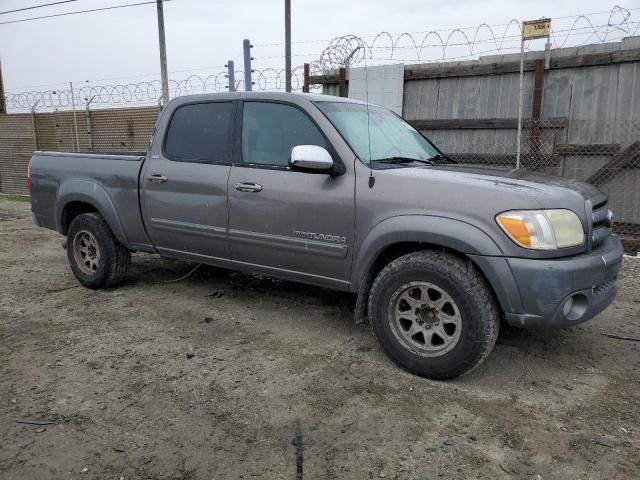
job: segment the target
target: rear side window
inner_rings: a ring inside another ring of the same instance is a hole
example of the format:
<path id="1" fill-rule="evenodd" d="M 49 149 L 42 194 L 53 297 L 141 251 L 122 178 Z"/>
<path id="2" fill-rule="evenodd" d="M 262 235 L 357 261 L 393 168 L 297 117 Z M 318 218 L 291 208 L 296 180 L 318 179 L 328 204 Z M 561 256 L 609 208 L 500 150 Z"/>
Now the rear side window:
<path id="1" fill-rule="evenodd" d="M 231 162 L 232 135 L 233 129 L 232 120 L 233 106 L 232 102 L 216 102 L 184 105 L 175 110 L 169 125 L 165 142 L 165 155 L 170 159 L 176 161 L 201 163 L 216 162 Z"/>
<path id="2" fill-rule="evenodd" d="M 247 163 L 277 166 L 287 166 L 292 148 L 298 145 L 315 145 L 327 148 L 325 140 L 322 134 L 308 116 L 299 109 L 285 104 L 261 102 L 244 102 L 243 114 L 242 143 L 243 161 Z"/>

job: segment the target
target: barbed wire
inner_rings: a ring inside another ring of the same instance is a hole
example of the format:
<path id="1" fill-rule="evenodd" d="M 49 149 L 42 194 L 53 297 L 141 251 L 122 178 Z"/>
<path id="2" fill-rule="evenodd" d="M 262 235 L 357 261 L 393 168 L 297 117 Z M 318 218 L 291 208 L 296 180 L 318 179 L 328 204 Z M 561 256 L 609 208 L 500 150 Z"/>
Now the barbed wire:
<path id="1" fill-rule="evenodd" d="M 398 50 L 414 50 L 415 58 L 401 60 L 419 62 L 430 61 L 442 61 L 456 57 L 472 57 L 480 53 L 477 47 L 488 43 L 494 45 L 493 52 L 513 49 L 516 43 L 519 47 L 522 32 L 521 21 L 513 19 L 506 24 L 499 26 L 483 23 L 476 27 L 451 29 L 447 31 L 437 30 L 410 33 L 406 32 L 395 34 L 385 31 L 368 38 L 352 34 L 344 35 L 331 39 L 315 64 L 321 70 L 333 69 L 362 64 L 365 58 L 372 60 L 379 50 L 387 51 L 388 55 L 383 59 L 379 55 L 377 59 L 387 61 L 400 60 L 395 56 Z M 640 22 L 632 17 L 636 9 L 629 9 L 616 5 L 610 11 L 592 15 L 607 15 L 606 23 L 599 23 L 588 15 L 580 15 L 568 18 L 574 20 L 565 28 L 552 28 L 550 39 L 551 45 L 557 48 L 564 48 L 576 35 L 588 36 L 579 43 L 586 43 L 595 37 L 595 42 L 603 42 L 612 41 L 611 32 L 632 36 L 636 35 L 640 30 Z M 437 55 L 425 57 L 425 50 L 438 50 Z M 450 52 L 453 47 L 458 49 L 454 52 Z M 467 53 L 461 55 L 461 50 Z"/>
<path id="2" fill-rule="evenodd" d="M 484 54 L 510 52 L 520 47 L 521 21 L 514 19 L 500 25 L 481 24 L 475 27 L 393 34 L 385 31 L 374 35 L 364 36 L 349 34 L 333 38 L 319 54 L 302 54 L 316 59 L 310 62 L 310 75 L 319 75 L 338 68 L 360 65 L 365 63 L 446 61 L 472 58 Z M 70 89 L 27 90 L 20 92 L 7 93 L 3 99 L 7 109 L 21 111 L 35 109 L 69 109 L 74 102 L 80 109 L 87 105 L 146 105 L 159 103 L 162 89 L 159 79 L 134 83 L 110 84 L 93 84 L 89 82 L 78 84 L 73 93 L 73 97 Z M 564 27 L 561 21 L 555 23 L 550 40 L 553 47 L 560 48 L 570 45 L 619 40 L 621 35 L 632 36 L 640 32 L 640 21 L 633 18 L 633 14 L 640 9 L 627 9 L 616 5 L 610 11 L 560 18 L 566 21 Z M 198 93 L 224 92 L 229 90 L 227 72 L 221 71 L 207 75 L 193 74 L 182 80 L 169 80 L 170 97 Z M 285 85 L 285 68 L 266 67 L 252 69 L 253 90 L 283 90 Z M 291 70 L 292 90 L 301 90 L 303 83 L 303 64 Z M 235 70 L 236 89 L 244 90 L 244 71 Z M 136 77 L 112 77 L 103 80 L 132 78 Z M 179 70 L 173 73 L 194 71 L 203 69 Z M 281 56 L 266 56 L 262 59 L 275 59 Z M 598 23 L 597 16 L 606 16 Z M 580 36 L 580 42 L 572 41 Z M 311 88 L 320 88 L 312 84 Z"/>
<path id="3" fill-rule="evenodd" d="M 161 82 L 157 80 L 134 83 L 107 85 L 80 85 L 74 88 L 73 95 L 77 108 L 82 108 L 86 105 L 151 104 L 159 103 L 162 92 Z M 64 89 L 29 91 L 6 94 L 4 100 L 8 110 L 50 109 L 63 109 L 73 106 L 71 88 Z M 205 76 L 191 75 L 183 80 L 169 80 L 169 92 L 171 98 L 190 94 L 225 92 L 230 90 L 226 71 Z M 274 68 L 252 70 L 253 89 L 262 90 L 282 90 L 285 85 L 285 70 Z M 302 89 L 304 65 L 299 65 L 292 70 L 292 88 L 297 91 Z M 236 90 L 244 90 L 244 71 L 235 69 Z"/>

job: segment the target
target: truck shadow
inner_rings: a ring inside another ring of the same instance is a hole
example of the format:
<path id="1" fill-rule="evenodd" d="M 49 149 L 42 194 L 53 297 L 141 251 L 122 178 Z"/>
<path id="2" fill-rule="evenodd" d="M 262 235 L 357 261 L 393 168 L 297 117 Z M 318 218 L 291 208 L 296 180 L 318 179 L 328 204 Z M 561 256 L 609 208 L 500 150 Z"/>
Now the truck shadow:
<path id="1" fill-rule="evenodd" d="M 300 304 L 322 306 L 335 308 L 342 313 L 353 312 L 355 308 L 356 296 L 350 293 L 275 278 L 259 274 L 251 274 L 202 264 L 189 275 L 186 276 L 197 264 L 176 260 L 147 255 L 135 255 L 131 265 L 128 285 L 161 285 L 174 286 L 186 283 L 204 285 L 208 287 L 211 298 L 219 298 L 225 295 L 239 294 L 249 292 L 253 295 L 262 295 L 277 301 L 291 301 L 293 305 Z"/>
<path id="2" fill-rule="evenodd" d="M 203 318 L 197 318 L 197 327 L 189 326 L 192 342 L 200 342 L 201 351 L 209 348 L 210 342 L 255 349 L 258 356 L 270 352 L 294 375 L 307 371 L 339 372 L 339 377 L 348 376 L 354 371 L 364 379 L 379 379 L 372 384 L 388 385 L 400 381 L 412 386 L 428 384 L 437 389 L 458 389 L 470 398 L 478 396 L 486 400 L 505 402 L 519 401 L 544 409 L 551 397 L 558 402 L 572 403 L 598 392 L 610 377 L 619 377 L 621 357 L 614 349 L 620 346 L 602 339 L 599 328 L 612 322 L 615 318 L 610 312 L 602 314 L 597 325 L 588 324 L 565 329 L 525 330 L 502 326 L 496 347 L 485 363 L 469 375 L 446 382 L 435 382 L 417 377 L 396 366 L 383 352 L 369 326 L 355 326 L 354 319 L 355 295 L 303 284 L 203 265 L 193 270 L 197 264 L 161 258 L 153 255 L 134 255 L 128 279 L 133 289 L 156 296 L 180 298 L 179 311 L 191 303 L 195 306 L 190 310 Z M 212 323 L 203 323 L 204 311 L 211 312 Z M 311 352 L 306 346 L 309 338 L 316 342 Z M 324 390 L 318 397 L 324 398 L 328 395 Z M 239 328 L 237 319 L 245 319 Z"/>
<path id="3" fill-rule="evenodd" d="M 186 296 L 192 295 L 195 287 L 213 302 L 223 298 L 239 306 L 246 302 L 264 301 L 292 314 L 299 313 L 296 317 L 302 326 L 307 323 L 315 329 L 318 322 L 308 313 L 310 308 L 318 311 L 338 334 L 343 333 L 347 339 L 361 328 L 365 335 L 355 335 L 358 339 L 355 343 L 350 342 L 355 349 L 370 350 L 378 347 L 373 333 L 368 325 L 355 329 L 354 316 L 356 298 L 354 294 L 274 278 L 257 274 L 251 274 L 204 265 L 193 270 L 196 264 L 172 259 L 160 259 L 156 256 L 146 255 L 135 255 L 130 269 L 129 284 L 141 287 L 164 285 L 168 288 L 184 290 Z M 556 328 L 529 330 L 509 327 L 503 322 L 496 347 L 487 363 L 519 365 L 524 369 L 532 358 L 543 360 L 548 365 L 564 366 L 571 358 L 591 361 L 593 353 L 591 341 L 584 342 L 585 332 L 581 329 Z"/>

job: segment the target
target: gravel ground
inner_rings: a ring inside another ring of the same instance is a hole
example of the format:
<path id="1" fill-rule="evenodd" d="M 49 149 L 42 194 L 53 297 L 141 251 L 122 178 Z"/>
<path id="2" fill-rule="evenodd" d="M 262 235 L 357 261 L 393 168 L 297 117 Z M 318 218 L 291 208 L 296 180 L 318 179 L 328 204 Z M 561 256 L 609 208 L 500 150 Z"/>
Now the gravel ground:
<path id="1" fill-rule="evenodd" d="M 194 268 L 191 264 L 135 254 L 126 284 L 115 290 L 93 291 L 78 286 L 68 267 L 59 234 L 32 226 L 28 204 L 0 198 L 0 479 L 298 479 L 421 479 L 444 478 L 539 479 L 598 478 L 635 479 L 640 477 L 640 342 L 607 338 L 604 333 L 640 338 L 640 260 L 625 259 L 619 297 L 613 306 L 591 322 L 572 329 L 529 332 L 504 330 L 490 359 L 471 375 L 455 381 L 433 382 L 410 375 L 394 366 L 380 350 L 370 328 L 353 325 L 351 295 L 202 266 L 181 282 L 167 283 Z M 24 420 L 48 420 L 48 425 L 18 423 Z"/>

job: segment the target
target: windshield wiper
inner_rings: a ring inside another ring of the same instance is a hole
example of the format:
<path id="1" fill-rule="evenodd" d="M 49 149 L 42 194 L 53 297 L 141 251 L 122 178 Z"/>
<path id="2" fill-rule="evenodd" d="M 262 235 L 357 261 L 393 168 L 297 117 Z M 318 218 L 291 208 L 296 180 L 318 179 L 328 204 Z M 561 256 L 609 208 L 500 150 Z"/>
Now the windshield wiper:
<path id="1" fill-rule="evenodd" d="M 424 159 L 419 159 L 408 157 L 396 156 L 392 156 L 394 157 L 389 157 L 378 159 L 371 160 L 374 162 L 397 163 L 420 163 L 432 166 L 436 164 L 433 161 Z"/>
<path id="2" fill-rule="evenodd" d="M 434 162 L 445 164 L 450 164 L 457 163 L 457 162 L 446 156 L 441 154 L 437 154 L 437 155 L 431 158 L 430 160 Z"/>

